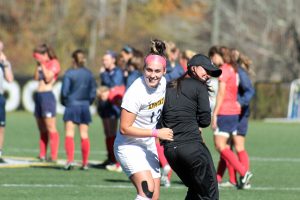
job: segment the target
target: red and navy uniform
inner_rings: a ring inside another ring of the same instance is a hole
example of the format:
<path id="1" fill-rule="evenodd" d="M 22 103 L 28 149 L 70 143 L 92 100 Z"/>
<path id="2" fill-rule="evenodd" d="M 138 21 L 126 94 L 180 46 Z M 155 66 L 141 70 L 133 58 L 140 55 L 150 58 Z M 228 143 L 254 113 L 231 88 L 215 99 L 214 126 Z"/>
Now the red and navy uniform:
<path id="1" fill-rule="evenodd" d="M 63 80 L 61 92 L 61 100 L 62 104 L 66 107 L 63 119 L 65 121 L 71 121 L 77 124 L 89 124 L 91 121 L 91 115 L 89 110 L 89 106 L 93 103 L 96 95 L 96 82 L 91 71 L 84 67 L 73 69 L 69 69 L 65 74 Z"/>
<path id="2" fill-rule="evenodd" d="M 115 67 L 114 69 L 110 71 L 106 71 L 100 74 L 101 84 L 102 86 L 106 86 L 111 89 L 112 88 L 116 86 L 121 86 L 125 85 L 123 73 L 122 69 L 118 67 Z M 103 118 L 119 118 L 120 114 L 120 107 L 111 103 L 112 102 L 106 101 L 101 101 L 99 102 L 98 103 L 97 110 L 100 117 Z"/>
<path id="3" fill-rule="evenodd" d="M 56 117 L 56 100 L 54 95 L 52 91 L 44 91 L 42 92 L 36 92 L 34 95 L 35 107 L 34 115 L 38 118 Z M 52 59 L 47 62 L 43 63 L 45 65 L 46 69 L 52 71 L 54 74 L 54 79 L 56 80 L 60 71 L 60 66 L 59 62 L 55 59 Z M 42 79 L 46 84 L 46 81 L 43 73 L 42 70 L 39 70 L 39 78 L 40 82 Z"/>

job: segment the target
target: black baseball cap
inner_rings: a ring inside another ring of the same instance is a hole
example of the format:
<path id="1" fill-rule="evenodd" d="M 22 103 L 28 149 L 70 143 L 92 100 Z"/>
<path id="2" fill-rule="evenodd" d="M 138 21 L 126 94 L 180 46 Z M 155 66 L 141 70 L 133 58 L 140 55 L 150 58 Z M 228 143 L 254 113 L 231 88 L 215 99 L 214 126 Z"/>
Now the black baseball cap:
<path id="1" fill-rule="evenodd" d="M 192 67 L 193 66 L 200 66 L 204 68 L 210 76 L 214 77 L 218 77 L 222 74 L 222 70 L 217 67 L 212 63 L 211 59 L 206 56 L 202 54 L 196 54 L 188 61 L 187 66 L 188 69 Z"/>

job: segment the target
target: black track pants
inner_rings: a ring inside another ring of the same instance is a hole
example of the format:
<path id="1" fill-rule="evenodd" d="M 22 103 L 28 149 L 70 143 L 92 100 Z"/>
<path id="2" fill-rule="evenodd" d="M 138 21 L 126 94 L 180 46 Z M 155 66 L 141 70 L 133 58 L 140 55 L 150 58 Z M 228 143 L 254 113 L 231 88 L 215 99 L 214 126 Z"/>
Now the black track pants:
<path id="1" fill-rule="evenodd" d="M 208 149 L 205 144 L 199 141 L 187 143 L 171 147 L 165 147 L 165 155 L 170 165 L 182 181 L 188 188 L 188 190 L 185 200 L 218 200 L 219 196 L 218 187 L 215 170 L 211 155 Z"/>

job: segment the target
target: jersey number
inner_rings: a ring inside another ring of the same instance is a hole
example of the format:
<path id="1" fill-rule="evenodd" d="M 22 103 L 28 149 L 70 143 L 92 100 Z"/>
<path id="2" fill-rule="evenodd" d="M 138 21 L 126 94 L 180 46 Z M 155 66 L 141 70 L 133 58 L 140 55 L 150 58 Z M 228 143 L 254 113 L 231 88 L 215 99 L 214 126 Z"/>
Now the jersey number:
<path id="1" fill-rule="evenodd" d="M 156 123 L 159 119 L 161 114 L 161 110 L 160 108 L 157 112 L 157 115 L 155 119 L 156 119 Z M 155 116 L 155 112 L 152 112 L 151 119 L 151 123 L 155 122 L 153 120 L 153 119 Z"/>

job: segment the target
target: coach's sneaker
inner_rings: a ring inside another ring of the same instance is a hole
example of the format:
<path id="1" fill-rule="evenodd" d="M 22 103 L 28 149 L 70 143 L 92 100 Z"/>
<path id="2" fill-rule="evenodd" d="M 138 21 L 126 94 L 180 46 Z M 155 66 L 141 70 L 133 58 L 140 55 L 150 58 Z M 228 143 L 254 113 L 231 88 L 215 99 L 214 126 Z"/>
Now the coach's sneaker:
<path id="1" fill-rule="evenodd" d="M 109 164 L 111 165 L 106 165 L 105 167 L 108 171 L 121 172 L 122 172 L 122 169 L 120 165 L 116 164 Z"/>
<path id="2" fill-rule="evenodd" d="M 251 172 L 247 171 L 245 175 L 242 177 L 240 177 L 240 182 L 239 189 L 244 189 L 245 185 L 247 185 L 252 177 L 253 175 Z"/>
<path id="3" fill-rule="evenodd" d="M 70 162 L 71 163 L 67 163 L 64 167 L 64 170 L 70 170 L 74 169 L 74 163 Z"/>

